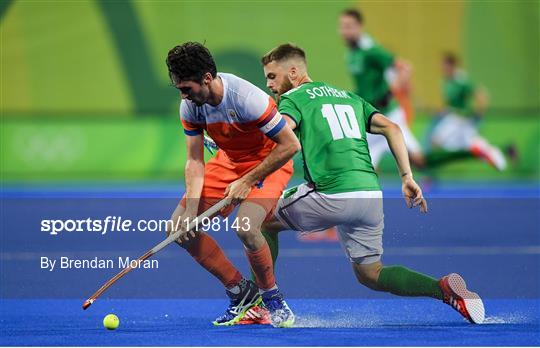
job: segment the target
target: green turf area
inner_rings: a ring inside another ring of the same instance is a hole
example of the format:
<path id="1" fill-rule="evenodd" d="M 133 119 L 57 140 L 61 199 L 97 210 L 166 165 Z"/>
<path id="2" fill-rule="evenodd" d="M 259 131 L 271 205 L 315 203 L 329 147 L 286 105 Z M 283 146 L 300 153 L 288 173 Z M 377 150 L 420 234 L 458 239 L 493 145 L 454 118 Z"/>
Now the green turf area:
<path id="1" fill-rule="evenodd" d="M 4 180 L 34 180 L 55 179 L 59 180 L 114 179 L 162 179 L 183 178 L 183 167 L 185 162 L 184 135 L 176 115 L 164 117 L 157 115 L 140 118 L 129 118 L 109 117 L 105 115 L 98 118 L 89 118 L 74 120 L 68 117 L 62 118 L 3 118 L 0 145 L 2 149 L 1 175 Z M 523 117 L 518 124 L 508 117 L 494 117 L 483 122 L 482 131 L 485 137 L 495 144 L 501 146 L 513 143 L 517 146 L 521 156 L 521 162 L 516 166 L 511 166 L 506 172 L 500 173 L 483 163 L 473 160 L 469 160 L 445 166 L 436 173 L 442 178 L 455 179 L 538 179 L 539 171 L 538 142 L 540 138 L 539 117 Z M 425 117 L 418 117 L 413 130 L 420 140 L 431 119 Z M 391 177 L 395 174 L 395 169 L 391 157 L 386 157 L 381 165 L 381 175 Z M 301 169 L 297 166 L 297 175 L 301 175 Z"/>

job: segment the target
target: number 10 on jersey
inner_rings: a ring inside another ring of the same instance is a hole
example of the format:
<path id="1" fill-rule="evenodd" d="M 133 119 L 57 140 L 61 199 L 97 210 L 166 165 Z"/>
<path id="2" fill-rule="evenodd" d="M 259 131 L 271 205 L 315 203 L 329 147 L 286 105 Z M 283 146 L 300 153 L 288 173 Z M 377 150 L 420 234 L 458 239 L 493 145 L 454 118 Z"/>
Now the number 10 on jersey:
<path id="1" fill-rule="evenodd" d="M 351 105 L 337 104 L 323 104 L 321 111 L 323 116 L 327 121 L 330 128 L 333 139 L 338 140 L 345 138 L 352 138 L 361 139 L 361 134 L 357 119 L 353 108 Z"/>

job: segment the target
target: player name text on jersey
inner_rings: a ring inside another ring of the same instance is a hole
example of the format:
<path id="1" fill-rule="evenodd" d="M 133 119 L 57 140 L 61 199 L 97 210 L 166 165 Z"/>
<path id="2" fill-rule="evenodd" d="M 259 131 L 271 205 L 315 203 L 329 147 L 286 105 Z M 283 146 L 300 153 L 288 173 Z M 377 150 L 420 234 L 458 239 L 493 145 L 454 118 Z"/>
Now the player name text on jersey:
<path id="1" fill-rule="evenodd" d="M 305 90 L 308 95 L 309 93 L 310 99 L 314 99 L 317 97 L 326 97 L 331 96 L 341 98 L 350 98 L 345 90 L 338 90 L 332 87 L 324 86 L 319 86 L 321 87 L 316 87 Z"/>

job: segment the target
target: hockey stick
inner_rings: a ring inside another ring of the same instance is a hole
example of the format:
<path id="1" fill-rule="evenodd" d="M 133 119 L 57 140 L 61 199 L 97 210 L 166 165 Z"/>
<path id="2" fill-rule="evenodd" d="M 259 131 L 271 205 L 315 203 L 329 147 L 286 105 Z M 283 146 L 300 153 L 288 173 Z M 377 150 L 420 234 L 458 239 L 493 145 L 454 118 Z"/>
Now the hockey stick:
<path id="1" fill-rule="evenodd" d="M 102 294 L 118 280 L 134 269 L 129 263 L 129 265 L 105 283 L 91 296 L 84 302 L 82 307 L 85 310 Z M 208 218 L 214 215 L 230 203 L 230 199 L 223 199 L 211 207 L 206 211 L 190 222 L 186 232 L 191 231 L 201 221 L 205 218 Z M 137 265 L 143 261 L 148 259 L 168 245 L 178 239 L 183 231 L 181 230 L 170 235 L 164 240 L 155 246 L 137 259 Z"/>

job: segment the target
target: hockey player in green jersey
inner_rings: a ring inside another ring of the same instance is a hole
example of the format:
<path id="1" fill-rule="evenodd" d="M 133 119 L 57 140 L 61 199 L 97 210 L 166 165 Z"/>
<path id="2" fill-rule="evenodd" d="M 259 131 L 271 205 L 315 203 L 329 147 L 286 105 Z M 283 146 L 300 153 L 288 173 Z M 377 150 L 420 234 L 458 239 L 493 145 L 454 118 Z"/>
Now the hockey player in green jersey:
<path id="1" fill-rule="evenodd" d="M 369 132 L 384 137 L 395 158 L 402 182 L 403 195 L 409 208 L 418 207 L 423 213 L 427 212 L 427 204 L 420 188 L 413 179 L 406 146 L 400 128 L 362 98 L 352 93 L 336 88 L 325 83 L 312 81 L 308 74 L 305 53 L 301 48 L 290 44 L 284 44 L 275 48 L 262 58 L 268 88 L 276 94 L 279 100 L 279 110 L 294 130 L 301 143 L 306 183 L 286 191 L 277 205 L 274 219 L 266 224 L 265 228 L 274 230 L 319 231 L 336 225 L 343 248 L 351 262 L 354 273 L 360 283 L 374 290 L 387 292 L 402 296 L 426 296 L 441 300 L 450 305 L 472 323 L 481 323 L 484 319 L 484 305 L 478 294 L 466 290 L 464 281 L 458 274 L 452 273 L 438 280 L 401 266 L 382 266 L 383 200 L 377 177 L 372 164 L 366 136 Z"/>
<path id="2" fill-rule="evenodd" d="M 453 53 L 446 53 L 442 59 L 442 65 L 443 79 L 442 92 L 445 105 L 441 114 L 436 120 L 429 134 L 429 144 L 432 149 L 432 154 L 436 152 L 454 154 L 463 153 L 463 157 L 475 157 L 480 158 L 499 170 L 504 170 L 507 164 L 503 153 L 479 134 L 477 127 L 477 122 L 484 114 L 488 104 L 486 92 L 481 87 L 475 86 L 464 71 L 458 68 L 458 58 Z"/>
<path id="3" fill-rule="evenodd" d="M 338 31 L 348 48 L 346 56 L 347 68 L 353 79 L 354 87 L 354 92 L 382 112 L 401 128 L 410 158 L 414 165 L 420 168 L 424 167 L 426 163 L 419 143 L 409 127 L 412 118 L 413 110 L 410 100 L 409 92 L 410 88 L 411 70 L 410 64 L 395 56 L 380 45 L 364 30 L 364 19 L 362 13 L 355 9 L 347 9 L 341 13 L 338 23 Z M 369 146 L 375 168 L 386 153 L 390 153 L 390 149 L 383 137 L 368 134 Z"/>

